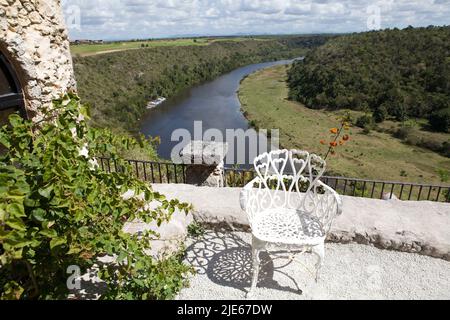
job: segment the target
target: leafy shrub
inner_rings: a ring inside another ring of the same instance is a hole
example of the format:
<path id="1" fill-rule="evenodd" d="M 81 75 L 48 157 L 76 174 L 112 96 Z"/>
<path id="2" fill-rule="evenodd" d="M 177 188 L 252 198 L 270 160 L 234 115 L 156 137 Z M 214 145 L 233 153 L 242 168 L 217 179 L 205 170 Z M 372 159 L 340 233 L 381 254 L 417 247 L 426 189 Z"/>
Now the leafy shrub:
<path id="1" fill-rule="evenodd" d="M 422 147 L 425 147 L 423 143 L 423 141 L 425 140 L 421 139 L 419 135 L 415 133 L 415 130 L 411 130 L 404 140 L 405 143 L 410 145 Z"/>
<path id="2" fill-rule="evenodd" d="M 101 266 L 100 275 L 109 288 L 102 298 L 147 299 L 160 299 L 171 298 L 185 283 L 184 274 L 190 271 L 189 267 L 183 264 L 175 256 L 156 261 L 144 253 L 158 234 L 148 231 L 138 235 L 123 233 L 124 223 L 138 219 L 148 223 L 155 221 L 159 224 L 170 219 L 176 209 L 188 212 L 189 206 L 176 200 L 167 201 L 164 196 L 152 191 L 149 185 L 134 178 L 129 164 L 118 156 L 118 149 L 126 149 L 137 144 L 135 139 L 114 136 L 110 131 L 87 128 L 84 118 L 88 114 L 76 96 L 68 95 L 53 103 L 58 116 L 36 125 L 15 115 L 10 115 L 10 125 L 0 129 L 0 142 L 7 150 L 0 160 L 0 298 L 43 299 L 66 298 L 68 291 L 66 284 L 68 266 L 75 265 L 83 270 L 92 267 L 98 257 L 107 255 L 117 257 L 117 263 Z M 99 169 L 92 155 L 107 154 L 122 168 L 121 172 L 107 173 Z M 156 205 L 150 209 L 147 203 Z"/>
<path id="3" fill-rule="evenodd" d="M 256 130 L 258 129 L 257 122 L 254 120 L 250 120 L 248 123 L 249 127 L 254 128 Z"/>
<path id="4" fill-rule="evenodd" d="M 372 129 L 371 128 L 370 126 L 365 126 L 362 132 L 362 133 L 366 135 L 370 134 Z"/>
<path id="5" fill-rule="evenodd" d="M 444 142 L 442 145 L 441 153 L 445 156 L 448 157 L 450 157 L 450 142 Z"/>
<path id="6" fill-rule="evenodd" d="M 404 140 L 407 139 L 410 134 L 412 130 L 413 129 L 409 126 L 401 126 L 394 134 L 394 135 L 396 138 Z"/>
<path id="7" fill-rule="evenodd" d="M 374 124 L 373 121 L 372 116 L 368 115 L 363 115 L 357 119 L 355 125 L 361 128 L 365 128 L 372 129 Z"/>
<path id="8" fill-rule="evenodd" d="M 201 236 L 205 233 L 205 229 L 204 228 L 201 224 L 196 221 L 195 221 L 189 225 L 188 228 L 188 232 L 189 236 L 196 238 Z"/>
<path id="9" fill-rule="evenodd" d="M 420 141 L 417 145 L 424 148 L 428 149 L 435 152 L 443 152 L 444 150 L 444 144 L 439 141 L 434 140 L 430 138 L 426 139 L 424 138 L 420 140 Z"/>
<path id="10" fill-rule="evenodd" d="M 443 109 L 434 112 L 430 115 L 429 120 L 430 124 L 432 128 L 438 131 L 447 132 L 449 132 L 450 128 L 450 107 Z"/>
<path id="11" fill-rule="evenodd" d="M 383 105 L 374 110 L 373 113 L 373 119 L 376 123 L 380 123 L 384 121 L 387 117 L 388 116 L 388 112 L 385 106 Z"/>

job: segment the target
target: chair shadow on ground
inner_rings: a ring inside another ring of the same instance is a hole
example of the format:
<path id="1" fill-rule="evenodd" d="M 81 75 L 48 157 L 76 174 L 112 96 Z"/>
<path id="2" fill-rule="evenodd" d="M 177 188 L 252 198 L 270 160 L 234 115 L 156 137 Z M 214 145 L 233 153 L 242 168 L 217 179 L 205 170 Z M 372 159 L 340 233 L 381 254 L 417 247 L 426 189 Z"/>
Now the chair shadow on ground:
<path id="1" fill-rule="evenodd" d="M 187 262 L 193 266 L 199 274 L 206 274 L 213 283 L 223 286 L 231 287 L 246 292 L 250 289 L 252 274 L 252 254 L 251 245 L 245 241 L 236 234 L 231 232 L 225 233 L 214 231 L 207 231 L 203 236 L 193 240 L 193 242 L 187 249 Z M 281 270 L 292 262 L 279 264 L 276 257 L 272 254 L 270 255 L 266 252 L 260 252 L 261 266 L 258 279 L 258 288 L 267 288 L 291 292 L 301 295 L 303 292 L 299 287 L 296 280 Z M 276 273 L 281 274 L 291 280 L 292 285 L 288 286 L 281 285 L 273 278 Z"/>

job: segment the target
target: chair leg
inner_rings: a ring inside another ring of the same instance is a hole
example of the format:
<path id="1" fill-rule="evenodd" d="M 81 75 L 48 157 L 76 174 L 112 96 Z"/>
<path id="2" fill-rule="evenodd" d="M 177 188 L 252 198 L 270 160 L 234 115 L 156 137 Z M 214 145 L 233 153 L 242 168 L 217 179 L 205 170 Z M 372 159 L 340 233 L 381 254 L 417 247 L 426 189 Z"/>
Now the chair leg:
<path id="1" fill-rule="evenodd" d="M 259 255 L 261 251 L 265 248 L 265 243 L 254 237 L 253 236 L 252 247 L 252 270 L 253 270 L 251 286 L 249 291 L 246 296 L 248 298 L 252 298 L 252 297 L 257 285 L 259 272 L 260 270 L 260 263 L 261 261 Z"/>
<path id="2" fill-rule="evenodd" d="M 319 273 L 324 263 L 325 251 L 324 247 L 324 243 L 321 244 L 316 246 L 315 245 L 312 249 L 312 252 L 317 255 L 318 259 L 318 260 L 316 264 L 316 276 L 315 281 L 318 282 L 319 278 Z"/>
<path id="3" fill-rule="evenodd" d="M 260 261 L 259 254 L 261 251 L 255 248 L 252 249 L 253 267 L 252 265 L 253 272 L 251 286 L 249 291 L 247 294 L 247 298 L 252 298 L 257 285 L 259 272 L 260 266 Z"/>

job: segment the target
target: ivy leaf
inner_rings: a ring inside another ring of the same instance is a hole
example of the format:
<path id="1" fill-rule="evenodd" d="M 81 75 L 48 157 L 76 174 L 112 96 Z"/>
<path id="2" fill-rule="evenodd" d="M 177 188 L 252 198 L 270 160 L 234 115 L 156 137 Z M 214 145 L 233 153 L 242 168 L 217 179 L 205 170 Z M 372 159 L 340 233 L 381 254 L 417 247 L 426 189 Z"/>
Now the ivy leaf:
<path id="1" fill-rule="evenodd" d="M 58 235 L 56 231 L 57 230 L 51 229 L 45 229 L 47 230 L 43 230 L 39 232 L 40 234 L 49 238 L 56 238 Z"/>
<path id="2" fill-rule="evenodd" d="M 69 251 L 66 253 L 69 255 L 73 254 L 77 254 L 81 252 L 82 250 L 81 248 L 77 247 L 70 247 Z"/>
<path id="3" fill-rule="evenodd" d="M 17 114 L 11 114 L 9 117 L 9 121 L 12 126 L 15 127 L 19 126 L 23 121 L 22 117 L 21 117 Z"/>
<path id="4" fill-rule="evenodd" d="M 0 132 L 0 144 L 1 144 L 7 149 L 8 149 L 12 146 L 11 145 L 9 141 L 8 137 L 4 132 Z"/>
<path id="5" fill-rule="evenodd" d="M 14 218 L 6 221 L 6 225 L 7 225 L 13 229 L 21 231 L 26 231 L 26 227 L 22 220 L 23 219 L 18 218 Z"/>
<path id="6" fill-rule="evenodd" d="M 47 186 L 49 187 L 39 189 L 38 191 L 41 196 L 45 198 L 49 199 L 52 191 L 53 191 L 53 186 L 51 185 Z"/>
<path id="7" fill-rule="evenodd" d="M 21 217 L 25 217 L 24 209 L 23 205 L 19 205 L 18 203 L 12 203 L 7 206 L 7 211 L 11 216 L 19 218 Z"/>
<path id="8" fill-rule="evenodd" d="M 119 255 L 117 259 L 118 262 L 120 263 L 124 261 L 127 257 L 128 256 L 127 252 L 123 251 L 122 251 Z"/>
<path id="9" fill-rule="evenodd" d="M 65 238 L 59 237 L 55 237 L 57 238 L 53 238 L 50 242 L 50 249 L 52 249 L 56 247 L 60 246 L 64 244 L 66 244 L 66 242 L 67 242 Z"/>
<path id="10" fill-rule="evenodd" d="M 46 211 L 41 208 L 38 208 L 34 210 L 33 209 L 32 216 L 37 222 L 41 222 L 45 221 L 45 219 Z"/>

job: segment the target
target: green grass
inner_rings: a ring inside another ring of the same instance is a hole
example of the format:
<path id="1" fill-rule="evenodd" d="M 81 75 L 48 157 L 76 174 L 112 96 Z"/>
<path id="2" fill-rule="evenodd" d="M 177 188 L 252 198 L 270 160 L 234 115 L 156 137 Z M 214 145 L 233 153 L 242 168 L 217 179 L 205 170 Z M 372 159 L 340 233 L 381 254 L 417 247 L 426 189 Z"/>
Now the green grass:
<path id="1" fill-rule="evenodd" d="M 233 42 L 248 41 L 250 38 L 239 37 L 234 38 L 219 38 L 215 39 L 211 38 L 171 39 L 144 41 L 134 41 L 136 42 L 129 41 L 100 44 L 89 44 L 71 45 L 71 52 L 73 55 L 86 56 L 105 53 L 128 50 L 139 49 L 143 49 L 142 45 L 150 47 L 186 46 L 204 46 L 216 42 L 231 41 Z M 252 38 L 251 40 L 260 41 L 269 40 L 271 39 L 259 38 Z"/>
<path id="2" fill-rule="evenodd" d="M 336 111 L 314 110 L 306 108 L 300 103 L 287 100 L 288 92 L 286 81 L 287 66 L 276 66 L 258 72 L 247 77 L 241 84 L 239 95 L 243 108 L 249 121 L 254 121 L 259 128 L 274 129 L 280 129 L 280 142 L 282 147 L 302 149 L 322 155 L 326 153 L 327 147 L 320 144 L 320 139 L 330 140 L 329 129 L 339 125 L 338 116 L 343 114 L 345 110 Z M 450 159 L 425 149 L 408 145 L 395 138 L 391 134 L 373 131 L 368 134 L 364 134 L 362 129 L 351 127 L 351 142 L 337 149 L 337 154 L 327 160 L 330 173 L 352 177 L 403 181 L 421 183 L 442 183 L 438 170 L 450 172 Z M 354 117 L 362 114 L 352 111 Z"/>

